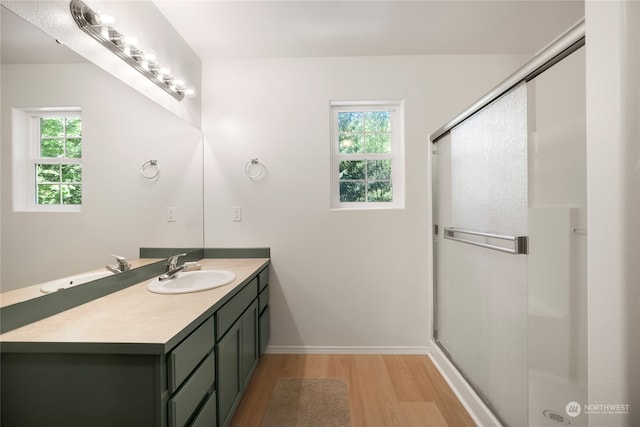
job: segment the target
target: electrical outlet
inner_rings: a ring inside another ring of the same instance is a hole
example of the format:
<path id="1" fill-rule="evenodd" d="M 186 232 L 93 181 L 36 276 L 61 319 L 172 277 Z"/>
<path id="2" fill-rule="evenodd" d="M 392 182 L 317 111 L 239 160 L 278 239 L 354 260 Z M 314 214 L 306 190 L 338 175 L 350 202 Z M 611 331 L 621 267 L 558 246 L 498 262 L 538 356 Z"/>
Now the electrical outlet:
<path id="1" fill-rule="evenodd" d="M 237 206 L 233 206 L 235 207 L 232 207 L 232 221 L 235 222 L 241 222 L 242 220 L 242 208 Z"/>
<path id="2" fill-rule="evenodd" d="M 176 207 L 168 207 L 167 210 L 167 222 L 176 222 Z"/>

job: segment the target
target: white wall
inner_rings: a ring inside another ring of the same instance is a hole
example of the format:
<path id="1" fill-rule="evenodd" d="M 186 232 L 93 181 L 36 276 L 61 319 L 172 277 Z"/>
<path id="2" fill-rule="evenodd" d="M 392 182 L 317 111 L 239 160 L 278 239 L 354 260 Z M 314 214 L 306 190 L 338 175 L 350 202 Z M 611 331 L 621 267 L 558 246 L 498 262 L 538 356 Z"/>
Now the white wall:
<path id="1" fill-rule="evenodd" d="M 130 258 L 138 258 L 139 247 L 202 247 L 202 138 L 199 130 L 92 64 L 63 64 L 59 65 L 2 65 L 1 84 L 2 143 L 1 148 L 2 174 L 2 274 L 1 287 L 5 291 L 101 267 L 113 261 L 107 254 L 113 253 Z M 46 213 L 14 212 L 12 204 L 12 144 L 11 107 L 55 107 L 78 106 L 82 108 L 83 128 L 83 204 L 81 213 Z M 158 160 L 161 169 L 158 181 L 145 180 L 140 174 L 141 165 L 152 158 Z M 167 222 L 167 209 L 170 205 L 177 208 L 177 222 Z"/>
<path id="2" fill-rule="evenodd" d="M 429 259 L 428 134 L 462 110 L 528 59 L 510 56 L 395 56 L 381 57 L 205 61 L 203 68 L 203 129 L 205 133 L 205 247 L 269 246 L 272 250 L 271 305 L 272 326 L 271 351 L 373 351 L 425 352 L 429 338 L 430 296 L 427 288 Z M 397 210 L 337 212 L 329 210 L 330 156 L 330 100 L 405 99 L 407 209 Z M 264 180 L 253 182 L 244 175 L 244 164 L 255 156 L 268 168 Z M 231 222 L 231 206 L 243 207 L 243 222 Z"/>
<path id="3" fill-rule="evenodd" d="M 587 65 L 587 135 L 589 259 L 588 276 L 589 404 L 630 404 L 630 415 L 609 415 L 597 413 L 590 416 L 590 423 L 595 426 L 604 425 L 612 427 L 640 425 L 640 312 L 637 305 L 640 300 L 640 267 L 638 249 L 640 236 L 640 78 L 640 3 L 633 1 L 586 1 Z"/>

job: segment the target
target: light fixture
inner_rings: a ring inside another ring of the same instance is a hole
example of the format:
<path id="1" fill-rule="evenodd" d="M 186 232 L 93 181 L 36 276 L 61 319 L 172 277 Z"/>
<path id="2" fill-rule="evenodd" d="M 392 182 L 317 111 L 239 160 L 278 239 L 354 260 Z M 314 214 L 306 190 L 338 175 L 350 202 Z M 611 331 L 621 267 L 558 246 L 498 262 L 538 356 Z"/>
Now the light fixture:
<path id="1" fill-rule="evenodd" d="M 135 37 L 127 36 L 118 31 L 115 26 L 115 19 L 110 16 L 98 14 L 80 0 L 71 0 L 70 9 L 72 15 L 79 28 L 89 35 L 138 71 L 159 87 L 179 101 L 186 97 L 193 97 L 197 94 L 193 87 L 185 85 L 184 81 L 173 76 L 169 68 L 161 66 L 153 50 L 144 50 L 140 45 L 139 41 Z"/>

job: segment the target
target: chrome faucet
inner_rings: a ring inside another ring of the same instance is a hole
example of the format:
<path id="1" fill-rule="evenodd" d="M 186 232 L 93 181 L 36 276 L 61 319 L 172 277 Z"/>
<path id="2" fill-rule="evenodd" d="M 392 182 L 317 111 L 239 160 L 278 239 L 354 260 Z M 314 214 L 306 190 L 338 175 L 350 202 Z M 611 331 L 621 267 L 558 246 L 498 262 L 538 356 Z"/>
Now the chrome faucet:
<path id="1" fill-rule="evenodd" d="M 130 270 L 131 266 L 131 265 L 126 259 L 126 258 L 116 255 L 110 254 L 110 256 L 112 256 L 116 259 L 117 263 L 117 265 L 107 265 L 105 268 L 112 272 L 116 274 Z"/>
<path id="2" fill-rule="evenodd" d="M 167 262 L 166 269 L 165 273 L 159 276 L 157 279 L 161 281 L 168 280 L 175 278 L 178 273 L 186 268 L 185 263 L 179 266 L 177 265 L 179 257 L 188 255 L 185 253 L 180 254 L 176 255 L 170 257 Z"/>

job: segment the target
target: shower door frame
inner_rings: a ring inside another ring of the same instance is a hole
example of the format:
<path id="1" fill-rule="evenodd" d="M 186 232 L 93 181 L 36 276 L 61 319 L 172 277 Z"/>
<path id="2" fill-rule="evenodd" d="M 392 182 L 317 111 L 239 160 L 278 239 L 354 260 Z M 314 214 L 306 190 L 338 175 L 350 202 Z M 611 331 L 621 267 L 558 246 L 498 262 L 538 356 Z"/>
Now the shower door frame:
<path id="1" fill-rule="evenodd" d="M 432 145 L 431 168 L 432 218 L 438 218 L 439 200 L 439 181 L 438 174 L 439 170 L 437 148 L 438 140 L 450 134 L 451 130 L 520 84 L 529 82 L 568 56 L 585 46 L 585 22 L 583 18 L 552 42 L 527 63 L 504 80 L 492 90 L 430 135 L 429 140 Z M 440 233 L 444 233 L 444 227 L 434 221 L 432 229 L 432 321 L 432 340 L 465 382 L 482 401 L 493 417 L 499 422 L 504 424 L 481 391 L 474 386 L 463 373 L 450 354 L 438 338 L 438 308 L 437 304 L 438 288 L 438 259 L 437 240 Z M 526 244 L 524 244 L 524 253 L 526 253 Z"/>

